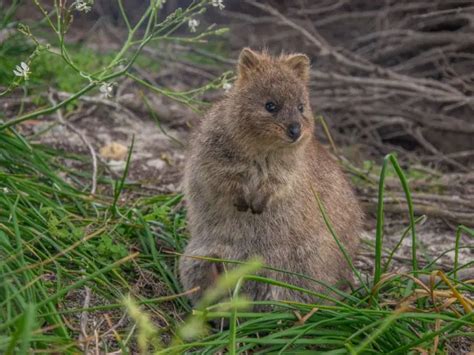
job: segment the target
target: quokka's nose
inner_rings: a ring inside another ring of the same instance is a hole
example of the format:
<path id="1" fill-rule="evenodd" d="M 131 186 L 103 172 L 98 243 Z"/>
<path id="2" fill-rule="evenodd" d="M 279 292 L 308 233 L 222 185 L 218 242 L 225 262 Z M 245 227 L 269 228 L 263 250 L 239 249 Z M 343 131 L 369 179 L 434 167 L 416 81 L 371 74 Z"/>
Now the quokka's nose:
<path id="1" fill-rule="evenodd" d="M 300 137 L 301 133 L 301 127 L 300 123 L 296 122 L 290 124 L 287 129 L 287 135 L 294 141 L 295 141 Z"/>

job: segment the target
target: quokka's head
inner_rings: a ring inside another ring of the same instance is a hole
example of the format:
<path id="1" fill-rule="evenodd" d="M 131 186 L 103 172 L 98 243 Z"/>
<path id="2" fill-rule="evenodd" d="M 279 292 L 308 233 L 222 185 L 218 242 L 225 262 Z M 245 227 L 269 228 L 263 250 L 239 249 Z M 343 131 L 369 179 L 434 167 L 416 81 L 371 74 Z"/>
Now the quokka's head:
<path id="1" fill-rule="evenodd" d="M 256 52 L 244 47 L 240 55 L 238 65 L 238 77 L 234 88 L 230 94 L 236 106 L 231 109 L 236 111 L 235 119 L 240 131 L 244 131 L 247 138 L 255 139 L 258 144 L 268 146 L 269 149 L 296 146 L 305 141 L 312 136 L 314 128 L 314 121 L 310 106 L 307 86 L 309 77 L 310 61 L 305 54 L 290 54 L 273 57 L 264 52 Z"/>

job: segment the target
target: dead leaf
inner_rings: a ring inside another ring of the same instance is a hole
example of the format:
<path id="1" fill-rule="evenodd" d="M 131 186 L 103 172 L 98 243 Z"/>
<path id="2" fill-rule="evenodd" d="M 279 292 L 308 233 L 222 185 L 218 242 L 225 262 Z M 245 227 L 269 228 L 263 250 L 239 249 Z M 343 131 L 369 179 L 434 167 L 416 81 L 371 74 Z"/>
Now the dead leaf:
<path id="1" fill-rule="evenodd" d="M 128 148 L 121 144 L 116 142 L 111 143 L 104 146 L 100 149 L 100 154 L 103 158 L 117 161 L 124 160 L 125 160 L 126 157 L 128 152 Z"/>

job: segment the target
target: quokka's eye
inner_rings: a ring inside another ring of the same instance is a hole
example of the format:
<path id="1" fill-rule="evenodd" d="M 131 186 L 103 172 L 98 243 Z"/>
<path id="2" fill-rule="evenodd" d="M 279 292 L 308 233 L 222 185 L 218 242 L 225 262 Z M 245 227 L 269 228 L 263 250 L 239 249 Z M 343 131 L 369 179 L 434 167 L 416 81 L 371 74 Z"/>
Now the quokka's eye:
<path id="1" fill-rule="evenodd" d="M 302 114 L 304 110 L 304 105 L 303 104 L 299 104 L 298 107 L 298 109 Z"/>
<path id="2" fill-rule="evenodd" d="M 277 111 L 278 111 L 278 109 L 277 105 L 273 102 L 270 101 L 265 104 L 265 107 L 268 112 L 273 113 Z"/>

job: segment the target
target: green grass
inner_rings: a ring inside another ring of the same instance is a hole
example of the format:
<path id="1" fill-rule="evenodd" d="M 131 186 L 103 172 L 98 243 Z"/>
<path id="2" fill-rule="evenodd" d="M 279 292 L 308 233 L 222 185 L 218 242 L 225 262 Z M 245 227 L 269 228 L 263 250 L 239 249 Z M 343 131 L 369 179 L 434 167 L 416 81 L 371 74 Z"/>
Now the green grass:
<path id="1" fill-rule="evenodd" d="M 163 247 L 175 250 L 183 247 L 176 235 L 182 233 L 184 216 L 180 210 L 171 214 L 171 209 L 180 201 L 180 196 L 161 196 L 132 202 L 126 206 L 117 205 L 113 210 L 113 198 L 102 197 L 92 198 L 86 193 L 75 188 L 61 179 L 52 167 L 55 159 L 51 151 L 31 146 L 19 136 L 2 131 L 0 137 L 0 332 L 0 352 L 16 351 L 25 341 L 36 349 L 48 349 L 58 351 L 77 347 L 74 337 L 61 314 L 64 310 L 64 302 L 73 291 L 88 286 L 108 304 L 116 304 L 115 308 L 121 308 L 122 297 L 130 292 L 140 302 L 145 300 L 130 286 L 142 268 L 162 282 L 163 294 L 171 295 L 180 291 L 175 275 L 173 257 L 164 254 L 158 249 L 156 236 L 151 231 L 156 228 L 160 230 L 159 240 Z M 187 310 L 187 303 L 179 299 L 175 305 Z M 29 338 L 16 335 L 20 330 L 29 334 Z M 76 305 L 78 315 L 83 311 L 80 303 Z M 53 329 L 44 332 L 45 327 Z"/>
<path id="2" fill-rule="evenodd" d="M 435 193 L 443 193 L 443 188 L 437 184 L 441 179 L 442 174 L 434 171 L 428 171 L 422 168 L 409 166 L 404 170 L 404 174 L 408 182 L 417 184 L 423 186 L 423 189 Z M 364 187 L 371 186 L 371 177 L 380 176 L 382 172 L 383 167 L 381 163 L 378 163 L 371 160 L 364 160 L 360 169 L 358 166 L 356 171 L 354 166 L 346 166 L 347 169 L 352 172 L 351 177 L 352 183 L 356 186 Z M 386 168 L 385 175 L 388 180 L 398 180 L 399 176 L 395 169 L 391 165 Z"/>
<path id="3" fill-rule="evenodd" d="M 411 278 L 399 274 L 387 280 L 381 272 L 381 253 L 376 253 L 376 272 L 373 280 L 360 279 L 363 285 L 330 304 L 307 305 L 290 302 L 265 302 L 274 308 L 272 312 L 256 313 L 250 311 L 235 289 L 233 301 L 214 304 L 223 291 L 250 279 L 290 288 L 296 287 L 250 274 L 255 265 L 228 279 L 220 291 L 215 289 L 184 324 L 169 313 L 170 308 L 184 317 L 191 310 L 185 298 L 176 296 L 181 290 L 178 280 L 174 252 L 181 252 L 186 242 L 184 210 L 176 207 L 182 196 L 157 196 L 115 204 L 118 195 L 91 197 L 79 184 L 71 185 L 58 175 L 60 166 L 53 150 L 30 145 L 18 134 L 1 131 L 0 136 L 0 283 L 0 353 L 21 353 L 28 349 L 66 353 L 79 351 L 77 331 L 71 330 L 70 323 L 84 311 L 97 312 L 125 311 L 124 297 L 130 293 L 138 307 L 131 314 L 134 322 L 148 324 L 141 317 L 157 313 L 166 318 L 169 327 L 159 328 L 148 318 L 155 336 L 167 333 L 174 341 L 165 344 L 144 337 L 157 352 L 176 353 L 191 350 L 209 354 L 224 350 L 234 354 L 252 350 L 259 353 L 329 352 L 334 354 L 385 353 L 403 354 L 416 347 L 431 349 L 437 336 L 440 340 L 437 353 L 443 353 L 444 343 L 455 336 L 473 336 L 473 315 L 458 302 L 451 308 L 441 308 L 443 298 L 436 301 L 437 309 L 433 306 L 428 293 L 403 305 L 399 303 L 418 288 Z M 144 270 L 158 280 L 166 298 L 150 298 L 131 285 Z M 117 330 L 121 337 L 116 339 L 116 346 L 131 351 L 144 330 L 129 325 Z M 230 318 L 230 328 L 218 333 L 202 332 L 208 319 Z M 81 293 L 87 285 L 101 302 L 83 309 Z M 319 309 L 301 325 L 294 311 L 304 315 L 315 307 Z M 126 179 L 114 183 L 116 195 L 128 188 Z M 462 292 L 473 292 L 473 286 L 450 280 Z M 377 236 L 377 251 L 383 245 L 383 239 L 380 231 Z M 464 227 L 458 231 L 473 235 L 473 231 Z M 394 156 L 388 156 L 386 162 L 396 163 Z M 377 219 L 383 222 L 381 209 Z M 373 290 L 374 282 L 379 282 L 377 290 Z M 424 274 L 431 270 L 417 270 Z M 440 288 L 449 289 L 442 282 Z M 329 228 L 332 221 L 326 218 Z"/>
<path id="4" fill-rule="evenodd" d="M 29 85 L 33 91 L 41 92 L 42 88 L 47 87 L 55 87 L 57 90 L 71 93 L 79 91 L 82 87 L 88 83 L 87 79 L 81 76 L 64 62 L 61 55 L 48 52 L 42 51 L 33 59 L 30 65 L 31 73 L 29 80 Z M 0 85 L 7 86 L 14 78 L 13 70 L 20 62 L 25 60 L 31 52 L 32 48 L 26 44 L 24 39 L 17 35 L 6 41 L 4 44 L 2 63 L 0 70 Z M 98 72 L 108 65 L 114 57 L 115 53 L 111 52 L 98 53 L 95 51 L 86 47 L 78 45 L 71 45 L 69 48 L 71 58 L 78 67 L 85 72 L 90 73 Z M 143 54 L 136 59 L 136 65 L 153 72 L 158 72 L 160 68 L 160 61 Z M 21 46 L 17 45 L 19 40 L 24 42 Z"/>

